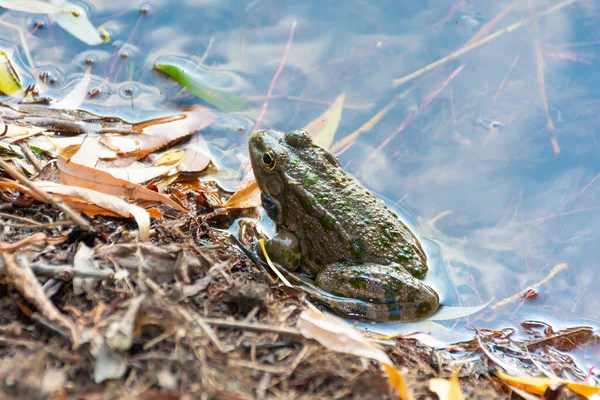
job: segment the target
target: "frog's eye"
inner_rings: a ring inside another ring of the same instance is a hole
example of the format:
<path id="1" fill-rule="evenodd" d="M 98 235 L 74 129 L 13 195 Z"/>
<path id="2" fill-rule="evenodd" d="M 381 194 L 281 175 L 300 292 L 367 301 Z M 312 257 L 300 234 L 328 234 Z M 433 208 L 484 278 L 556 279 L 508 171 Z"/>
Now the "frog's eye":
<path id="1" fill-rule="evenodd" d="M 268 151 L 263 154 L 262 159 L 263 165 L 265 169 L 269 170 L 273 170 L 276 166 L 276 162 L 274 154 L 272 151 Z"/>

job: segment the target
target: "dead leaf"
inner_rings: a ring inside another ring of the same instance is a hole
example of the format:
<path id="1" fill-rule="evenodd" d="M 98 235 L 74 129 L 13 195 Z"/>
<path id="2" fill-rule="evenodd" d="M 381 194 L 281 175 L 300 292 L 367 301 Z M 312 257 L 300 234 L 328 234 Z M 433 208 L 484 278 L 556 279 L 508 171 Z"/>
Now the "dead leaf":
<path id="1" fill-rule="evenodd" d="M 346 323 L 343 319 L 327 314 L 320 313 L 309 309 L 303 311 L 300 316 L 297 323 L 297 327 L 303 336 L 310 339 L 314 339 L 330 350 L 351 354 L 376 360 L 381 363 L 388 377 L 390 384 L 402 400 L 413 399 L 401 373 L 396 369 L 391 360 L 384 351 L 370 343 L 362 333 Z"/>
<path id="2" fill-rule="evenodd" d="M 304 130 L 310 133 L 313 139 L 314 143 L 324 148 L 329 148 L 333 142 L 334 138 L 339 126 L 343 109 L 345 97 L 345 92 L 342 92 L 334 101 L 331 105 L 323 114 L 304 127 Z"/>
<path id="3" fill-rule="evenodd" d="M 208 108 L 201 106 L 197 106 L 192 109 L 181 114 L 147 121 L 133 126 L 132 130 L 139 132 L 139 134 L 119 135 L 104 135 L 100 141 L 103 145 L 115 151 L 122 157 L 134 157 L 138 160 L 159 149 L 175 141 L 187 137 L 211 124 L 216 119 L 216 115 Z"/>
<path id="4" fill-rule="evenodd" d="M 572 382 L 565 380 L 541 377 L 522 376 L 518 377 L 508 375 L 499 370 L 493 373 L 500 379 L 510 385 L 534 394 L 543 395 L 549 387 L 564 384 L 572 391 L 580 395 L 587 397 L 600 393 L 600 386 L 594 386 L 583 383 Z"/>
<path id="5" fill-rule="evenodd" d="M 133 216 L 137 222 L 140 233 L 140 239 L 146 242 L 149 238 L 150 220 L 148 212 L 144 209 L 128 202 L 116 196 L 76 186 L 71 186 L 45 181 L 37 181 L 36 185 L 41 189 L 48 192 L 61 194 L 79 198 L 96 205 L 104 209 L 112 211 L 123 217 L 128 217 Z"/>
<path id="6" fill-rule="evenodd" d="M 12 253 L 20 249 L 29 245 L 34 245 L 38 246 L 43 244 L 44 245 L 46 244 L 47 236 L 43 233 L 37 233 L 31 236 L 14 243 L 0 242 L 0 253 Z"/>
<path id="7" fill-rule="evenodd" d="M 85 188 L 108 194 L 123 196 L 144 200 L 153 201 L 168 205 L 181 211 L 187 214 L 187 210 L 166 196 L 143 187 L 138 184 L 133 183 L 117 178 L 106 172 L 93 168 L 83 166 L 69 161 L 69 156 L 73 151 L 72 147 L 59 149 L 59 156 L 57 165 L 61 173 L 59 178 L 63 184 Z"/>
<path id="8" fill-rule="evenodd" d="M 37 308 L 40 313 L 49 320 L 58 324 L 63 327 L 68 329 L 73 343 L 73 348 L 77 348 L 80 341 L 79 334 L 75 325 L 70 319 L 61 313 L 47 297 L 41 285 L 34 274 L 28 266 L 22 266 L 17 264 L 12 254 L 4 254 L 0 255 L 3 259 L 9 281 L 21 294 L 26 299 Z"/>

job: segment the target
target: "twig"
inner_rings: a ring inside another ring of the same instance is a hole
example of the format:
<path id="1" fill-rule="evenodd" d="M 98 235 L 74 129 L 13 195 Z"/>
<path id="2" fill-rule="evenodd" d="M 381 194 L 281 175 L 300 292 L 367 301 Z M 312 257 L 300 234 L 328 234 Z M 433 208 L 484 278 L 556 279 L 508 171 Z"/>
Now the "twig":
<path id="1" fill-rule="evenodd" d="M 295 328 L 289 327 L 281 327 L 270 325 L 258 323 L 251 323 L 214 318 L 205 318 L 199 317 L 195 320 L 201 320 L 208 324 L 219 326 L 241 329 L 245 329 L 265 332 L 269 332 L 292 335 L 297 336 L 303 336 L 299 330 Z"/>
<path id="2" fill-rule="evenodd" d="M 42 170 L 43 166 L 40 161 L 37 157 L 32 151 L 26 143 L 20 142 L 19 146 L 23 151 L 36 170 L 38 172 Z"/>
<path id="3" fill-rule="evenodd" d="M 295 30 L 298 22 L 294 21 L 291 28 L 287 44 L 282 59 L 278 68 L 271 81 L 267 94 L 267 99 L 271 96 L 275 85 L 281 73 L 286 62 L 289 51 L 292 43 Z M 268 106 L 268 99 L 263 104 L 252 131 L 254 131 L 258 129 L 263 118 L 267 110 Z"/>
<path id="4" fill-rule="evenodd" d="M 488 308 L 491 310 L 494 310 L 509 303 L 521 300 L 531 289 L 536 289 L 553 278 L 557 273 L 568 268 L 568 266 L 565 262 L 560 264 L 556 265 L 546 277 L 534 285 L 530 286 L 516 294 L 508 298 L 498 302 Z"/>
<path id="5" fill-rule="evenodd" d="M 69 226 L 74 224 L 73 221 L 66 220 L 68 221 L 58 221 L 51 223 L 22 224 L 20 223 L 7 223 L 5 222 L 1 224 L 4 226 L 28 229 L 53 229 L 60 226 Z"/>
<path id="6" fill-rule="evenodd" d="M 14 215 L 2 212 L 0 212 L 0 217 L 3 218 L 13 219 L 19 221 L 25 222 L 30 224 L 31 225 L 43 225 L 43 223 L 34 220 L 29 218 Z"/>
<path id="7" fill-rule="evenodd" d="M 14 169 L 11 165 L 2 159 L 0 159 L 0 166 L 10 175 L 24 185 L 28 187 L 47 202 L 60 209 L 66 213 L 77 225 L 86 230 L 92 230 L 92 225 L 79 214 L 61 200 L 55 198 L 39 188 L 30 180 L 18 171 Z"/>
<path id="8" fill-rule="evenodd" d="M 395 87 L 407 82 L 447 62 L 455 59 L 484 44 L 497 38 L 506 33 L 510 33 L 515 30 L 520 28 L 534 20 L 563 8 L 578 1 L 579 0 L 566 0 L 537 14 L 516 23 L 512 24 L 505 28 L 495 32 L 489 35 L 484 38 L 462 48 L 420 69 L 401 78 L 395 79 L 393 80 L 392 85 Z"/>
<path id="9" fill-rule="evenodd" d="M 68 265 L 50 266 L 51 265 L 32 264 L 29 268 L 38 275 L 50 276 L 64 280 L 71 280 L 76 277 L 85 278 L 98 279 L 102 280 L 107 279 L 113 276 L 114 272 L 109 270 L 80 270 Z"/>

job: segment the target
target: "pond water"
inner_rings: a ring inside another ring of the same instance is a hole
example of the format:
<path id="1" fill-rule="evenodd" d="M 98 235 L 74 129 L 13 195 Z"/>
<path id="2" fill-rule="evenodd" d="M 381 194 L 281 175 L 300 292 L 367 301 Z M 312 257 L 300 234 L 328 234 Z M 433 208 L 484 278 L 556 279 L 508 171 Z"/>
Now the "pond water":
<path id="1" fill-rule="evenodd" d="M 267 99 L 259 125 L 285 131 L 303 127 L 323 113 L 336 97 L 345 92 L 344 109 L 333 145 L 344 167 L 395 208 L 404 210 L 417 234 L 441 253 L 435 261 L 445 267 L 464 305 L 494 304 L 531 288 L 529 300 L 522 295 L 502 305 L 457 323 L 443 323 L 457 333 L 472 335 L 469 326 L 499 328 L 533 319 L 546 321 L 557 327 L 584 325 L 598 326 L 600 294 L 598 257 L 600 236 L 600 134 L 597 121 L 600 98 L 599 50 L 600 10 L 595 1 L 516 1 L 440 0 L 403 2 L 393 1 L 158 0 L 144 2 L 102 1 L 76 1 L 86 10 L 93 24 L 108 31 L 110 42 L 93 47 L 79 41 L 55 24 L 50 17 L 2 9 L 2 48 L 10 51 L 26 85 L 45 73 L 54 78 L 43 93 L 58 100 L 79 82 L 91 59 L 92 89 L 100 88 L 100 94 L 83 102 L 82 109 L 135 121 L 179 111 L 202 101 L 151 68 L 162 57 L 183 57 L 211 74 L 220 73 L 235 77 L 229 89 L 247 102 L 239 113 L 222 112 L 220 120 L 204 132 L 220 167 L 238 172 L 225 183 L 233 189 L 240 181 L 242 164 L 247 161 L 246 141 Z M 382 119 L 347 144 L 340 141 L 381 112 Z M 34 64 L 29 66 L 17 26 L 22 31 Z"/>

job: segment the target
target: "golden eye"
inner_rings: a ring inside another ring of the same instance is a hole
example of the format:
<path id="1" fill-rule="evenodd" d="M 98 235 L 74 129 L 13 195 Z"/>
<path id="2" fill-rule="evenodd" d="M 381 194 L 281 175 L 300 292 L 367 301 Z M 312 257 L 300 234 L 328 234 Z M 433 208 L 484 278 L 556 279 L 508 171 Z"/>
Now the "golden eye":
<path id="1" fill-rule="evenodd" d="M 274 169 L 276 165 L 276 161 L 274 155 L 272 151 L 268 151 L 263 154 L 262 159 L 264 168 L 268 170 L 272 170 Z"/>

